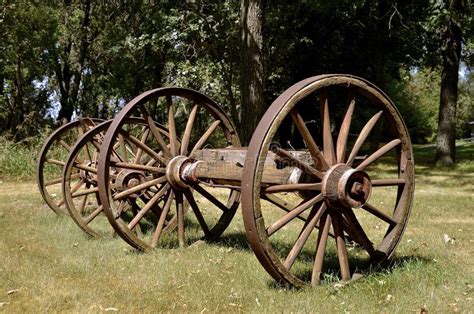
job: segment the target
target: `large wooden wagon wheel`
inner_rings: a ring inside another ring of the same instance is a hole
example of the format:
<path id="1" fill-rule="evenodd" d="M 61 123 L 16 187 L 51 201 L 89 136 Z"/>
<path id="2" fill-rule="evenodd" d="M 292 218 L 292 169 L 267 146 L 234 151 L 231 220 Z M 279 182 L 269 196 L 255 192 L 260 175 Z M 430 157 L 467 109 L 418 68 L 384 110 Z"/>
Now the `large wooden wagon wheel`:
<path id="1" fill-rule="evenodd" d="M 180 173 L 189 162 L 198 158 L 202 148 L 221 148 L 240 145 L 239 139 L 229 119 L 214 101 L 193 90 L 178 88 L 160 88 L 143 93 L 134 99 L 123 108 L 113 121 L 106 134 L 101 149 L 99 161 L 98 182 L 100 199 L 104 212 L 117 233 L 132 246 L 140 250 L 147 250 L 159 246 L 183 246 L 187 242 L 204 237 L 209 239 L 218 237 L 231 222 L 239 203 L 239 193 L 234 190 L 224 189 L 208 181 L 197 182 L 190 186 L 181 180 Z M 146 195 L 145 199 L 138 198 L 132 205 L 133 211 L 128 223 L 116 219 L 110 197 L 113 188 L 122 190 L 120 195 Z M 115 166 L 114 147 L 121 146 L 124 138 L 140 150 L 141 158 L 123 158 L 121 162 L 124 170 L 118 169 L 116 175 L 120 178 L 114 187 L 110 185 L 110 168 Z M 139 134 L 130 134 L 126 126 L 126 119 L 131 116 L 140 116 L 147 122 L 148 130 Z M 172 213 L 176 213 L 177 221 L 177 236 L 164 235 L 165 223 Z M 135 230 L 144 220 L 146 215 L 152 211 L 157 215 L 151 224 L 144 224 L 140 233 Z M 169 137 L 164 137 L 155 125 L 156 121 L 166 126 L 169 131 Z M 191 209 L 185 219 L 184 208 L 188 202 Z M 148 182 L 144 182 L 142 178 L 153 178 Z M 155 184 L 161 184 L 157 189 Z"/>
<path id="2" fill-rule="evenodd" d="M 98 195 L 97 174 L 97 163 L 102 142 L 106 132 L 113 120 L 109 120 L 100 124 L 83 135 L 72 148 L 66 162 L 63 174 L 62 189 L 67 210 L 74 221 L 84 232 L 93 237 L 99 237 L 110 232 L 111 227 L 104 215 Z M 113 157 L 115 162 L 119 163 L 109 169 L 110 185 L 115 186 L 120 179 L 116 171 L 125 170 L 120 168 L 120 162 L 127 154 L 131 158 L 140 158 L 140 149 L 124 137 L 123 146 L 117 145 L 114 149 Z M 125 195 L 121 194 L 121 189 L 110 189 L 111 194 L 109 198 L 114 200 L 116 218 L 126 220 L 129 215 L 126 211 L 131 211 L 131 205 L 137 198 L 136 194 Z M 142 118 L 128 118 L 125 123 L 129 133 L 149 133 L 150 131 Z M 166 139 L 169 135 L 167 130 L 159 125 L 155 126 Z M 150 182 L 154 177 L 142 178 L 143 182 Z M 159 189 L 161 184 L 157 183 L 154 188 Z M 136 169 L 128 168 L 129 174 Z M 141 199 L 146 199 L 146 195 L 141 195 Z"/>
<path id="3" fill-rule="evenodd" d="M 86 132 L 102 121 L 101 119 L 82 118 L 66 124 L 60 127 L 53 132 L 44 143 L 39 155 L 37 162 L 37 184 L 41 195 L 48 206 L 56 213 L 65 213 L 66 211 L 64 198 L 62 194 L 61 185 L 63 168 L 68 155 L 72 147 L 79 138 Z"/>
<path id="4" fill-rule="evenodd" d="M 411 208 L 414 189 L 414 169 L 412 149 L 407 129 L 398 111 L 388 97 L 371 83 L 356 77 L 344 75 L 326 75 L 313 77 L 295 84 L 275 100 L 258 125 L 250 143 L 242 180 L 242 197 L 243 215 L 248 239 L 260 262 L 273 278 L 281 283 L 300 287 L 309 283 L 315 285 L 336 275 L 346 282 L 368 262 L 377 262 L 390 257 L 399 243 L 407 223 Z M 275 156 L 275 162 L 280 168 L 295 167 L 287 184 L 273 185 L 261 184 L 265 161 L 268 156 Z"/>

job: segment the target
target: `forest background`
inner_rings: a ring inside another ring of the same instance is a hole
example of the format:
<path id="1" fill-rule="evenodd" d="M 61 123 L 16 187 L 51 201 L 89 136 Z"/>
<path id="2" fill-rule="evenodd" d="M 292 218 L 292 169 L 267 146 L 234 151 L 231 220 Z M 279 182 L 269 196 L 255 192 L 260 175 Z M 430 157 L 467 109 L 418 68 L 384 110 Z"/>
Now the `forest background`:
<path id="1" fill-rule="evenodd" d="M 455 162 L 454 140 L 471 137 L 469 122 L 474 120 L 474 52 L 472 6 L 471 0 L 372 1 L 364 0 L 313 1 L 263 0 L 221 1 L 89 1 L 47 1 L 1 0 L 0 7 L 0 134 L 3 145 L 33 145 L 60 124 L 80 116 L 111 118 L 129 101 L 142 92 L 156 87 L 172 85 L 191 88 L 204 92 L 223 106 L 247 143 L 261 114 L 282 91 L 303 78 L 323 73 L 348 73 L 363 77 L 381 87 L 395 102 L 405 120 L 414 143 L 436 143 L 438 134 L 438 163 L 451 164 Z M 255 95 L 248 95 L 248 89 L 257 86 Z M 248 44 L 248 36 L 255 40 L 255 45 Z"/>

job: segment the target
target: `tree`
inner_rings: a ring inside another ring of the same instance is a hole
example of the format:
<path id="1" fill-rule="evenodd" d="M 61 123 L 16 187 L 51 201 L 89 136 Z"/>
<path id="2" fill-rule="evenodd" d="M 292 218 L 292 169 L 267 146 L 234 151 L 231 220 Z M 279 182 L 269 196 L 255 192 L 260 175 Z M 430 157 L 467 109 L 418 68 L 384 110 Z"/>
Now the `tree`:
<path id="1" fill-rule="evenodd" d="M 38 132 L 36 128 L 46 119 L 47 112 L 50 106 L 48 102 L 49 94 L 46 87 L 48 79 L 45 75 L 48 64 L 46 51 L 55 44 L 50 35 L 56 26 L 54 21 L 50 17 L 52 12 L 48 7 L 40 3 L 31 3 L 27 1 L 3 1 L 0 14 L 0 67 L 0 132 L 4 132 L 10 137 L 17 141 Z"/>
<path id="2" fill-rule="evenodd" d="M 465 0 L 445 0 L 444 4 L 446 8 L 445 20 L 443 34 L 443 39 L 441 51 L 442 59 L 442 72 L 441 77 L 440 100 L 439 118 L 435 162 L 440 165 L 452 165 L 455 161 L 456 116 L 456 110 L 458 95 L 458 75 L 461 55 L 463 36 L 462 21 L 466 12 L 466 5 Z"/>
<path id="3" fill-rule="evenodd" d="M 241 111 L 241 138 L 244 145 L 248 144 L 253 133 L 258 123 L 264 112 L 264 87 L 265 77 L 264 73 L 263 40 L 263 33 L 262 28 L 264 17 L 264 0 L 241 0 L 241 18 L 240 23 L 241 45 Z"/>

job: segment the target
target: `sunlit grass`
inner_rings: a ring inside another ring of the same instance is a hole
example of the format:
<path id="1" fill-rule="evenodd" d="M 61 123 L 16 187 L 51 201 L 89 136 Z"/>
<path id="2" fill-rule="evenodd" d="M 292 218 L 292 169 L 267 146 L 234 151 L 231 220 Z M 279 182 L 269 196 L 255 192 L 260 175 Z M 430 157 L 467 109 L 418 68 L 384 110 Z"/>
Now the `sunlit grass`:
<path id="1" fill-rule="evenodd" d="M 185 249 L 178 249 L 174 239 L 164 239 L 164 248 L 147 254 L 137 253 L 120 239 L 109 234 L 102 239 L 94 240 L 88 237 L 66 216 L 58 216 L 44 206 L 33 182 L 0 182 L 0 311 L 17 312 L 73 311 L 78 312 L 118 311 L 123 312 L 144 311 L 236 312 L 240 311 L 295 312 L 419 312 L 423 308 L 432 312 L 468 312 L 473 310 L 474 276 L 472 265 L 474 249 L 474 172 L 467 170 L 474 168 L 474 160 L 469 158 L 472 145 L 465 147 L 461 156 L 461 165 L 448 169 L 433 169 L 427 161 L 429 154 L 423 147 L 416 149 L 417 175 L 415 200 L 409 225 L 395 256 L 389 264 L 367 271 L 365 277 L 351 285 L 339 286 L 335 275 L 329 274 L 324 278 L 326 284 L 314 289 L 288 290 L 275 284 L 258 262 L 246 241 L 240 210 L 220 241 L 215 243 L 195 242 Z M 187 230 L 187 236 L 196 239 L 198 228 Z M 373 202 L 384 202 L 383 198 L 374 195 Z M 445 242 L 445 235 L 454 240 Z M 189 214 L 189 222 L 196 223 Z M 390 169 L 384 169 L 390 178 Z"/>

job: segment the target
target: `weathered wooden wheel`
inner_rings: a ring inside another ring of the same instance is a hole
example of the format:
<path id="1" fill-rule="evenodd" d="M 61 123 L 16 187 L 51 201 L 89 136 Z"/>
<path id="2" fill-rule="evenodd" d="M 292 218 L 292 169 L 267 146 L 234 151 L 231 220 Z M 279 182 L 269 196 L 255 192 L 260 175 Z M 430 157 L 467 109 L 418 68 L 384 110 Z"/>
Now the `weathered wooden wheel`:
<path id="1" fill-rule="evenodd" d="M 74 221 L 84 232 L 91 236 L 96 238 L 108 233 L 111 229 L 107 219 L 99 219 L 103 212 L 98 195 L 97 174 L 97 165 L 100 149 L 105 133 L 113 120 L 109 120 L 98 125 L 86 133 L 80 138 L 72 148 L 68 157 L 64 168 L 62 188 L 67 210 Z M 135 195 L 126 195 L 120 194 L 120 189 L 113 189 L 109 190 L 112 194 L 108 197 L 113 201 L 116 219 L 126 220 L 129 215 L 127 211 L 132 209 L 132 203 L 137 200 Z M 124 148 L 131 159 L 136 157 L 138 151 L 136 146 L 131 143 L 127 139 L 123 139 L 124 146 L 115 146 L 113 156 L 118 163 L 124 155 Z M 146 132 L 147 127 L 145 121 L 140 118 L 129 118 L 126 122 L 129 132 L 136 133 Z M 117 179 L 116 170 L 121 170 L 120 166 L 116 166 L 109 169 L 109 175 L 112 186 L 116 184 Z M 168 137 L 168 133 L 166 129 L 160 125 L 156 125 L 157 129 L 166 137 Z M 154 178 L 143 178 L 143 182 L 148 182 Z M 141 198 L 145 199 L 147 195 L 142 195 Z M 159 189 L 159 183 L 154 188 Z M 118 194 L 121 198 L 116 198 Z"/>
<path id="2" fill-rule="evenodd" d="M 160 88 L 143 93 L 134 99 L 122 109 L 113 121 L 106 134 L 101 149 L 98 170 L 98 182 L 100 199 L 104 212 L 117 233 L 132 246 L 140 250 L 148 250 L 157 246 L 174 246 L 176 242 L 182 247 L 186 242 L 203 237 L 211 239 L 219 236 L 231 222 L 239 203 L 239 193 L 234 190 L 219 191 L 221 187 L 208 180 L 196 181 L 192 185 L 183 181 L 180 175 L 184 168 L 198 158 L 203 147 L 221 148 L 231 146 L 240 146 L 239 139 L 229 119 L 216 103 L 205 96 L 193 90 L 178 88 Z M 138 199 L 132 205 L 132 214 L 128 223 L 117 219 L 110 199 L 111 189 L 120 189 L 119 195 L 147 195 L 146 199 Z M 135 134 L 130 134 L 126 121 L 130 116 L 140 116 L 146 121 L 147 129 Z M 114 160 L 115 148 L 126 146 L 124 139 L 131 143 L 132 149 L 138 152 L 133 156 L 122 156 L 119 167 Z M 172 212 L 176 212 L 177 226 L 177 237 L 167 236 L 167 240 L 163 239 L 163 232 Z M 169 131 L 169 136 L 164 136 L 156 126 L 156 122 L 166 125 Z M 145 222 L 145 218 L 150 211 L 155 213 L 155 220 L 151 224 Z M 111 186 L 110 169 L 117 168 L 115 184 Z M 194 215 L 184 215 L 184 208 L 188 202 Z M 143 223 L 143 228 L 138 233 L 134 229 Z M 152 178 L 148 182 L 142 178 Z"/>
<path id="3" fill-rule="evenodd" d="M 412 149 L 407 129 L 397 109 L 388 97 L 376 87 L 363 79 L 346 75 L 324 75 L 310 78 L 295 84 L 275 100 L 258 125 L 249 146 L 242 178 L 242 202 L 244 222 L 250 244 L 260 262 L 272 277 L 281 283 L 299 287 L 310 284 L 315 285 L 335 275 L 346 282 L 366 263 L 377 262 L 390 257 L 399 243 L 405 229 L 411 208 L 414 189 L 414 169 Z M 287 184 L 272 185 L 262 181 L 269 156 L 273 157 L 278 169 L 293 168 Z M 333 140 L 333 133 L 337 133 L 337 140 Z"/>
<path id="4" fill-rule="evenodd" d="M 48 206 L 56 213 L 65 213 L 66 211 L 64 198 L 62 194 L 61 186 L 63 169 L 68 155 L 75 142 L 86 132 L 102 121 L 99 119 L 82 118 L 62 126 L 53 132 L 44 143 L 39 155 L 37 162 L 37 184 L 41 195 Z"/>

